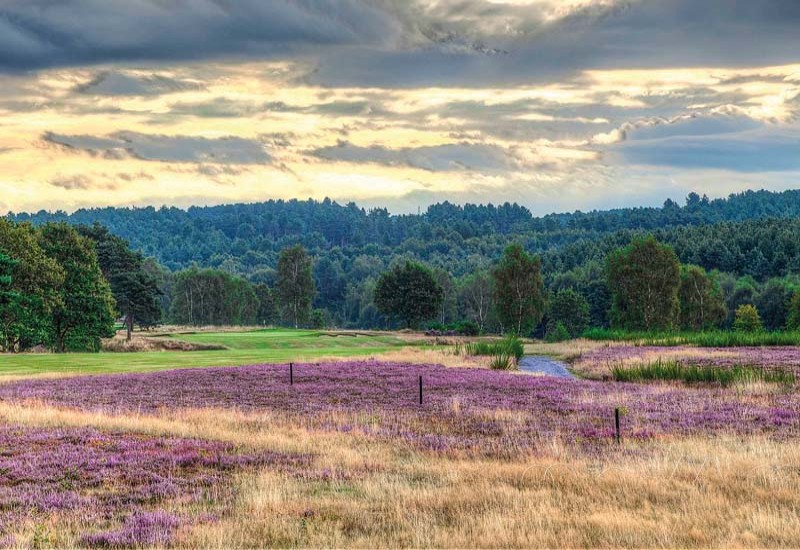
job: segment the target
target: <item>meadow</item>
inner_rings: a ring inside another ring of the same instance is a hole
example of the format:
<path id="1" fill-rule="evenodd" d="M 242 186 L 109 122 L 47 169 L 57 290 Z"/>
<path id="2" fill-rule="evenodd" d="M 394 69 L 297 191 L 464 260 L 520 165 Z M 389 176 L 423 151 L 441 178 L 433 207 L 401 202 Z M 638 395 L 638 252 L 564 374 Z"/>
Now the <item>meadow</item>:
<path id="1" fill-rule="evenodd" d="M 0 357 L 0 377 L 43 375 L 72 375 L 123 372 L 136 372 L 183 368 L 215 366 L 229 366 L 296 361 L 310 361 L 322 358 L 368 356 L 420 346 L 425 342 L 387 333 L 339 333 L 320 331 L 281 329 L 248 330 L 219 330 L 161 333 L 145 336 L 147 340 L 169 340 L 222 348 L 196 351 L 147 351 L 55 354 L 37 353 L 5 354 Z"/>
<path id="2" fill-rule="evenodd" d="M 149 352 L 156 356 L 214 357 L 215 353 L 240 352 L 273 359 L 232 367 L 230 359 L 208 368 L 162 368 L 155 357 L 139 372 L 104 372 L 55 378 L 8 376 L 0 386 L 0 543 L 14 547 L 339 547 L 791 547 L 800 545 L 800 400 L 795 384 L 763 378 L 739 380 L 732 384 L 674 380 L 559 379 L 490 369 L 467 363 L 455 345 L 434 349 L 429 340 L 404 334 L 332 336 L 322 332 L 248 331 L 164 335 L 186 342 L 227 346 L 228 350 L 188 352 Z M 651 348 L 616 342 L 576 341 L 550 345 L 526 342 L 526 353 L 545 353 L 570 359 L 572 371 L 599 374 L 584 365 L 628 358 L 627 366 L 649 365 L 663 354 L 683 351 L 694 361 L 709 352 L 718 369 L 739 365 L 734 354 L 747 352 L 756 369 L 755 350 Z M 614 409 L 621 410 L 621 443 L 615 440 Z M 783 357 L 790 349 L 762 348 L 767 358 Z M 125 359 L 141 352 L 97 355 Z M 302 353 L 316 354 L 301 362 Z"/>

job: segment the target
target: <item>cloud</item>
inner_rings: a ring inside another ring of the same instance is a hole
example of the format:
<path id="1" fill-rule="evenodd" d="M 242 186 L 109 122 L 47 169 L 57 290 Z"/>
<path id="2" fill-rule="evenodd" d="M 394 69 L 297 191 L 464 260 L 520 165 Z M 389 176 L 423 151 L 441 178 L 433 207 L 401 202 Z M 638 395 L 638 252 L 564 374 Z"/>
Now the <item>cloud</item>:
<path id="1" fill-rule="evenodd" d="M 272 159 L 259 141 L 237 137 L 209 138 L 190 136 L 172 136 L 144 134 L 135 132 L 119 132 L 106 137 L 100 137 L 85 135 L 63 135 L 50 132 L 42 136 L 45 141 L 54 144 L 109 159 L 135 158 L 148 161 L 187 163 L 234 164 L 268 164 Z"/>
<path id="2" fill-rule="evenodd" d="M 128 0 L 124 2 L 104 0 L 5 0 L 0 6 L 0 69 L 23 70 L 43 67 L 127 61 L 219 58 L 223 56 L 245 57 L 274 55 L 304 48 L 346 44 L 386 44 L 399 34 L 398 22 L 384 10 L 367 0 L 237 0 L 233 2 L 225 0 Z"/>
<path id="3" fill-rule="evenodd" d="M 630 140 L 611 150 L 606 157 L 626 164 L 658 166 L 685 169 L 719 169 L 747 173 L 793 171 L 800 170 L 800 128 L 760 128 L 755 130 L 749 130 L 712 135 L 696 134 L 672 135 L 652 139 Z"/>
<path id="4" fill-rule="evenodd" d="M 159 74 L 142 74 L 118 71 L 103 71 L 89 81 L 76 87 L 77 92 L 90 95 L 113 96 L 151 96 L 202 89 L 204 87 L 199 82 L 182 79 L 178 79 Z"/>
<path id="5" fill-rule="evenodd" d="M 507 170 L 514 168 L 514 161 L 503 148 L 494 145 L 461 143 L 411 148 L 393 149 L 380 146 L 364 147 L 358 146 L 343 140 L 335 146 L 321 148 L 313 151 L 312 155 L 327 160 L 354 163 L 371 163 L 392 166 L 405 166 L 433 172 L 456 171 L 462 170 L 487 172 Z"/>

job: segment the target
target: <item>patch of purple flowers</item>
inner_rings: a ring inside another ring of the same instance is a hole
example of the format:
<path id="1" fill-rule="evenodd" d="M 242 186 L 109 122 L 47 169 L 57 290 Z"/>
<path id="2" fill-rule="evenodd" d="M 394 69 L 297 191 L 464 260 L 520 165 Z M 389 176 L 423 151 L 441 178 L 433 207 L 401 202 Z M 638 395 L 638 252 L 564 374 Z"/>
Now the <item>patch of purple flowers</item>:
<path id="1" fill-rule="evenodd" d="M 295 385 L 290 387 L 287 365 L 263 365 L 235 368 L 195 369 L 143 374 L 106 375 L 54 380 L 31 380 L 0 386 L 0 399 L 39 400 L 53 405 L 121 413 L 131 411 L 155 413 L 162 409 L 189 408 L 231 408 L 249 411 L 269 411 L 303 427 L 363 433 L 388 440 L 409 442 L 415 447 L 449 453 L 476 453 L 503 457 L 535 452 L 554 438 L 591 445 L 603 444 L 613 437 L 613 408 L 623 408 L 623 437 L 645 439 L 670 435 L 759 434 L 781 439 L 800 435 L 800 401 L 795 393 L 740 394 L 730 389 L 610 383 L 528 376 L 480 369 L 447 369 L 440 366 L 354 362 L 294 366 Z M 418 377 L 423 376 L 424 404 L 418 404 Z"/>
<path id="2" fill-rule="evenodd" d="M 244 467 L 264 465 L 287 471 L 306 465 L 308 457 L 269 453 L 241 453 L 228 444 L 189 439 L 156 437 L 117 433 L 106 433 L 86 428 L 30 428 L 14 426 L 1 426 L 0 434 L 0 536 L 7 536 L 13 527 L 27 520 L 39 521 L 55 515 L 81 524 L 107 526 L 106 531 L 85 532 L 81 543 L 90 546 L 124 547 L 168 544 L 176 529 L 185 521 L 162 510 L 172 501 L 199 502 L 210 492 L 219 493 L 234 472 Z"/>

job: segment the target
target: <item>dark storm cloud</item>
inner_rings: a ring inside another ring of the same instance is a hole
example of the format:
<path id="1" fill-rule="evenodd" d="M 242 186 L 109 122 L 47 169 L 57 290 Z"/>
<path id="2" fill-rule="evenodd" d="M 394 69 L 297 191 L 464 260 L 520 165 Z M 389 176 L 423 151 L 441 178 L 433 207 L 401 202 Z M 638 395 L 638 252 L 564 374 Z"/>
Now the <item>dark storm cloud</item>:
<path id="1" fill-rule="evenodd" d="M 108 159 L 136 158 L 140 160 L 183 163 L 184 162 L 222 164 L 268 164 L 272 159 L 259 141 L 235 137 L 227 137 L 214 139 L 192 136 L 175 136 L 155 135 L 132 132 L 118 132 L 106 137 L 100 137 L 85 135 L 64 135 L 53 133 L 47 133 L 42 137 L 46 142 Z"/>
<path id="2" fill-rule="evenodd" d="M 0 6 L 0 68 L 18 70 L 60 65 L 74 65 L 133 60 L 204 59 L 223 56 L 246 57 L 272 55 L 294 48 L 340 44 L 378 44 L 398 34 L 397 22 L 384 11 L 363 0 L 177 0 L 166 2 L 159 0 L 4 0 Z"/>
<path id="3" fill-rule="evenodd" d="M 6 0 L 0 4 L 0 69 L 21 70 L 41 67 L 123 61 L 154 61 L 182 59 L 290 57 L 303 54 L 319 61 L 318 69 L 307 77 L 314 83 L 335 86 L 357 85 L 383 87 L 512 85 L 545 80 L 590 68 L 766 65 L 797 61 L 800 48 L 800 2 L 792 0 L 764 0 L 745 2 L 726 0 L 637 0 L 595 3 L 549 20 L 538 6 L 497 4 L 482 0 L 198 0 Z"/>
<path id="4" fill-rule="evenodd" d="M 728 0 L 637 0 L 605 6 L 592 6 L 551 22 L 529 21 L 519 32 L 491 35 L 492 23 L 475 22 L 480 32 L 481 23 L 488 29 L 481 39 L 507 54 L 490 55 L 474 50 L 454 51 L 445 47 L 377 51 L 360 48 L 343 56 L 332 54 L 322 59 L 319 71 L 310 76 L 311 82 L 331 86 L 414 87 L 437 86 L 510 86 L 567 77 L 585 69 L 646 68 L 706 66 L 737 67 L 759 65 L 773 65 L 796 62 L 800 57 L 800 2 L 788 0 L 762 0 L 755 2 L 735 2 Z M 445 29 L 454 22 L 443 19 L 435 22 Z"/>

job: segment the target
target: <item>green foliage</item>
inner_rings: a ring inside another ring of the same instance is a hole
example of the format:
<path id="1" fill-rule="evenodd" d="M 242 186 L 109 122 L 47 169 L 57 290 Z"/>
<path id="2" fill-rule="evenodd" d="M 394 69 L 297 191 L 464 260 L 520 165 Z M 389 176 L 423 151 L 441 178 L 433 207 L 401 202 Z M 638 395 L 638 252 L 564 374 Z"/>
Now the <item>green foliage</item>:
<path id="1" fill-rule="evenodd" d="M 458 289 L 458 302 L 463 315 L 472 321 L 478 328 L 479 333 L 485 332 L 490 324 L 494 306 L 494 286 L 493 279 L 490 273 L 484 270 L 480 270 L 465 277 L 461 282 Z"/>
<path id="2" fill-rule="evenodd" d="M 741 306 L 737 309 L 734 324 L 734 330 L 741 332 L 756 332 L 762 330 L 762 322 L 757 308 L 754 305 L 746 304 Z"/>
<path id="3" fill-rule="evenodd" d="M 161 299 L 162 293 L 157 275 L 145 267 L 143 254 L 131 250 L 128 242 L 121 238 L 113 235 L 103 226 L 96 224 L 90 227 L 85 226 L 77 227 L 80 234 L 91 239 L 94 244 L 101 270 L 111 287 L 116 302 L 118 314 L 125 319 L 129 340 L 135 324 L 147 328 L 158 325 L 161 321 Z"/>
<path id="4" fill-rule="evenodd" d="M 59 263 L 46 255 L 39 241 L 39 232 L 28 224 L 14 224 L 0 218 L 0 246 L 13 260 L 13 265 L 7 265 L 5 269 L 11 269 L 6 274 L 11 280 L 7 290 L 11 295 L 8 302 L 0 314 L 0 332 L 2 336 L 0 350 L 13 352 L 24 351 L 49 341 L 52 327 L 51 316 L 53 307 L 61 301 L 57 289 L 64 284 L 64 269 Z"/>
<path id="5" fill-rule="evenodd" d="M 790 300 L 789 309 L 787 318 L 786 329 L 793 331 L 800 330 L 800 291 L 795 291 Z"/>
<path id="6" fill-rule="evenodd" d="M 312 329 L 320 330 L 326 328 L 328 324 L 326 317 L 325 311 L 321 309 L 314 309 L 311 315 L 311 319 L 310 324 Z"/>
<path id="7" fill-rule="evenodd" d="M 420 323 L 436 316 L 443 300 L 443 291 L 430 269 L 418 263 L 407 261 L 403 265 L 397 265 L 389 271 L 381 275 L 375 288 L 374 297 L 375 305 L 380 312 L 390 318 L 399 320 L 407 327 L 418 327 Z"/>
<path id="8" fill-rule="evenodd" d="M 707 274 L 703 268 L 697 266 L 687 265 L 681 266 L 679 295 L 680 309 L 680 326 L 682 330 L 702 331 L 720 327 L 727 315 L 724 297 L 716 276 Z"/>
<path id="9" fill-rule="evenodd" d="M 722 330 L 702 332 L 632 332 L 621 330 L 614 330 L 593 328 L 584 333 L 584 337 L 592 340 L 603 341 L 629 342 L 643 346 L 680 346 L 687 345 L 701 347 L 735 347 L 744 346 L 751 347 L 774 346 L 800 346 L 800 331 L 781 332 L 767 332 L 763 331 L 749 332 Z"/>
<path id="10" fill-rule="evenodd" d="M 516 361 L 520 360 L 524 355 L 524 344 L 518 337 L 511 335 L 499 340 L 488 341 L 483 340 L 461 344 L 456 346 L 456 353 L 471 356 L 488 356 L 509 355 Z"/>
<path id="11" fill-rule="evenodd" d="M 710 383 L 728 386 L 733 384 L 762 382 L 793 386 L 796 380 L 793 371 L 774 369 L 768 369 L 751 366 L 716 367 L 712 366 L 690 365 L 675 361 L 665 361 L 660 359 L 651 363 L 632 366 L 614 365 L 611 370 L 614 380 L 622 382 L 663 381 L 681 381 L 687 383 Z"/>
<path id="12" fill-rule="evenodd" d="M 281 251 L 277 269 L 278 273 L 277 285 L 279 300 L 279 305 L 283 319 L 296 328 L 308 322 L 310 318 L 313 299 L 316 293 L 316 288 L 312 273 L 312 261 L 303 246 L 297 245 Z"/>
<path id="13" fill-rule="evenodd" d="M 93 243 L 90 239 L 82 236 L 72 227 L 64 223 L 44 225 L 40 231 L 40 242 L 45 253 L 62 267 L 64 274 L 64 283 L 58 287 L 58 300 L 52 309 L 49 342 L 55 352 L 73 351 L 99 351 L 101 339 L 114 335 L 115 304 L 111 289 L 101 271 Z"/>
<path id="14" fill-rule="evenodd" d="M 517 335 L 527 335 L 542 320 L 545 303 L 540 258 L 531 256 L 518 244 L 513 244 L 506 249 L 498 264 L 493 271 L 495 306 L 500 323 L 508 330 Z"/>
<path id="15" fill-rule="evenodd" d="M 678 294 L 680 286 L 680 261 L 672 248 L 658 242 L 652 235 L 644 238 L 637 238 L 629 245 L 610 254 L 607 260 L 608 285 L 612 293 L 612 305 L 611 316 L 615 326 L 631 330 L 668 330 L 676 327 L 680 308 Z"/>
<path id="16" fill-rule="evenodd" d="M 554 337 L 552 331 L 557 331 L 557 336 L 563 340 L 579 336 L 588 328 L 590 320 L 589 304 L 585 297 L 571 289 L 557 291 L 548 301 L 548 334 Z M 565 332 L 567 337 L 563 338 Z"/>
<path id="17" fill-rule="evenodd" d="M 793 287 L 787 281 L 779 279 L 771 279 L 764 286 L 759 293 L 754 303 L 762 322 L 763 326 L 766 330 L 779 330 L 786 326 L 789 307 L 789 303 L 793 294 Z"/>
<path id="18" fill-rule="evenodd" d="M 549 324 L 547 330 L 544 340 L 550 343 L 561 342 L 568 340 L 572 338 L 569 331 L 562 321 L 556 321 Z"/>
<path id="19" fill-rule="evenodd" d="M 170 319 L 174 324 L 194 326 L 251 325 L 255 324 L 259 306 L 259 302 L 253 287 L 245 280 L 222 271 L 194 267 L 175 274 Z"/>
<path id="20" fill-rule="evenodd" d="M 277 293 L 265 284 L 261 283 L 254 285 L 254 291 L 256 295 L 259 307 L 256 316 L 256 323 L 260 325 L 269 326 L 276 325 L 279 320 L 279 310 Z"/>

